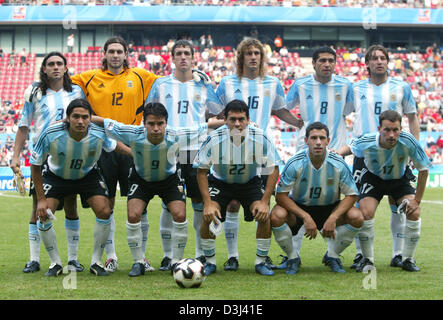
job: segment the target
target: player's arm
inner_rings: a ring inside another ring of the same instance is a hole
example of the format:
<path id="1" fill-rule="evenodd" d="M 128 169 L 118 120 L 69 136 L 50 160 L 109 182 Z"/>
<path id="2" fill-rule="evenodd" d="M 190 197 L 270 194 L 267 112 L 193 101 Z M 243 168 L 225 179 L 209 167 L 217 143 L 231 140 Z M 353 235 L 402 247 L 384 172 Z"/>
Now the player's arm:
<path id="1" fill-rule="evenodd" d="M 324 237 L 329 237 L 335 239 L 336 222 L 340 217 L 351 209 L 354 205 L 358 198 L 358 195 L 348 195 L 341 200 L 338 205 L 332 212 L 324 224 L 322 233 Z"/>
<path id="2" fill-rule="evenodd" d="M 409 126 L 410 133 L 419 141 L 420 139 L 420 126 L 417 115 L 416 113 L 410 113 L 405 115 L 408 118 Z"/>
<path id="3" fill-rule="evenodd" d="M 298 128 L 302 128 L 304 123 L 302 119 L 298 118 L 287 109 L 285 108 L 280 108 L 282 109 L 274 110 L 270 113 L 276 116 L 281 120 L 289 124 Z"/>
<path id="4" fill-rule="evenodd" d="M 208 169 L 204 169 L 198 168 L 197 171 L 197 181 L 204 205 L 203 212 L 203 219 L 208 222 L 215 221 L 216 216 L 221 220 L 221 215 L 219 210 L 214 201 L 212 201 L 210 196 L 209 189 L 209 185 L 207 176 L 209 171 Z"/>
<path id="5" fill-rule="evenodd" d="M 36 213 L 37 217 L 44 221 L 48 219 L 47 213 L 48 205 L 46 200 L 45 193 L 43 187 L 43 180 L 41 167 L 42 166 L 38 165 L 31 164 L 31 177 L 34 184 L 34 186 L 36 194 L 37 206 Z"/>
<path id="6" fill-rule="evenodd" d="M 419 206 L 423 197 L 425 191 L 428 174 L 429 173 L 427 169 L 423 170 L 420 170 L 418 174 L 417 180 L 417 184 L 415 196 L 413 199 L 409 200 L 409 204 L 407 209 L 407 213 L 408 215 L 413 213 Z"/>
<path id="7" fill-rule="evenodd" d="M 104 127 L 104 118 L 94 115 L 92 115 L 91 118 L 91 122 L 92 122 L 97 125 L 101 127 Z"/>
<path id="8" fill-rule="evenodd" d="M 215 129 L 225 124 L 225 120 L 224 119 L 220 119 L 216 116 L 208 119 L 208 128 L 213 129 Z"/>
<path id="9" fill-rule="evenodd" d="M 298 206 L 289 196 L 289 192 L 282 192 L 276 194 L 276 201 L 278 205 L 286 209 L 290 213 L 294 214 L 298 218 L 302 219 L 306 230 L 305 235 L 310 239 L 314 239 L 317 234 L 317 227 L 315 223 L 309 214 Z"/>
<path id="10" fill-rule="evenodd" d="M 16 173 L 20 172 L 20 155 L 23 149 L 24 144 L 28 135 L 29 130 L 27 126 L 22 126 L 17 130 L 15 141 L 13 154 L 12 159 L 10 166 L 13 172 Z M 21 174 L 21 175 L 23 179 L 23 175 Z"/>
<path id="11" fill-rule="evenodd" d="M 345 145 L 343 146 L 336 151 L 336 153 L 343 157 L 348 156 L 346 155 L 351 155 L 352 153 L 351 149 L 349 145 Z"/>
<path id="12" fill-rule="evenodd" d="M 278 166 L 275 166 L 273 171 L 268 177 L 264 193 L 261 200 L 256 202 L 251 211 L 256 221 L 265 222 L 269 217 L 269 212 L 270 207 L 269 207 L 272 194 L 273 194 L 278 179 L 279 171 Z"/>
<path id="13" fill-rule="evenodd" d="M 130 147 L 129 147 L 123 143 L 119 141 L 118 140 L 115 148 L 114 151 L 121 154 L 131 157 L 133 157 L 133 154 Z"/>

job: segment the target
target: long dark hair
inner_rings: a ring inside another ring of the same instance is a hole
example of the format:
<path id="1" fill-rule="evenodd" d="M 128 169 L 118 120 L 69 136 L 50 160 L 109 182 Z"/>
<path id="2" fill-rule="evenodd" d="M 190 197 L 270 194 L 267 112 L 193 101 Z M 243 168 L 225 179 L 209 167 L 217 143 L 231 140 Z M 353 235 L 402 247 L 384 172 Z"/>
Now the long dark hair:
<path id="1" fill-rule="evenodd" d="M 46 67 L 47 61 L 50 57 L 55 56 L 57 56 L 63 59 L 64 63 L 64 64 L 67 68 L 67 61 L 63 54 L 57 51 L 52 51 L 45 56 L 42 62 L 40 70 L 40 82 L 39 87 L 42 91 L 42 95 L 46 95 L 46 92 L 49 87 L 49 82 L 48 77 L 45 72 L 43 72 L 44 67 Z M 69 75 L 69 73 L 67 69 L 63 76 L 63 89 L 69 92 L 72 92 L 72 81 Z"/>
<path id="2" fill-rule="evenodd" d="M 106 42 L 103 48 L 104 50 L 105 55 L 107 50 L 110 44 L 117 43 L 122 45 L 124 49 L 124 52 L 127 53 L 128 51 L 128 44 L 122 37 L 116 36 L 109 38 Z M 106 70 L 108 69 L 107 60 L 106 58 L 103 58 L 102 63 L 102 70 Z M 123 64 L 124 69 L 125 69 L 129 68 L 129 64 L 127 60 L 128 59 L 124 59 Z"/>

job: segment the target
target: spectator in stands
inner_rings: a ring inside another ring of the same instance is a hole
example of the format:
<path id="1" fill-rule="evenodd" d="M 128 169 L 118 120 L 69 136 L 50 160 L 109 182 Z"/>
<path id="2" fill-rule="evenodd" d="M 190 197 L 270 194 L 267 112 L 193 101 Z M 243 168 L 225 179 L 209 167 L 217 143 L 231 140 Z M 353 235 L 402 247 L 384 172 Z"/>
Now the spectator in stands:
<path id="1" fill-rule="evenodd" d="M 15 67 L 16 63 L 16 56 L 15 49 L 12 49 L 12 50 L 9 56 L 8 63 L 8 68 L 12 68 Z"/>
<path id="2" fill-rule="evenodd" d="M 20 54 L 20 66 L 28 65 L 27 64 L 27 55 L 26 50 L 27 49 L 23 48 Z"/>
<path id="3" fill-rule="evenodd" d="M 67 38 L 67 48 L 69 53 L 72 53 L 73 51 L 73 49 L 75 41 L 74 35 L 72 32 Z"/>

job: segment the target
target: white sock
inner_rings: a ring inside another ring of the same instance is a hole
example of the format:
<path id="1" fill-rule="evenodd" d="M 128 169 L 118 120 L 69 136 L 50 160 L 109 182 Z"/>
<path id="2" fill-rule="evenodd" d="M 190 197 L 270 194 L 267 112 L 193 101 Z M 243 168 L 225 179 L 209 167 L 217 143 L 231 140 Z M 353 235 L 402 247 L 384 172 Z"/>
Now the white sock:
<path id="1" fill-rule="evenodd" d="M 292 237 L 294 249 L 297 253 L 297 257 L 298 255 L 299 257 L 304 235 L 306 231 L 304 230 L 306 230 L 304 226 L 303 224 L 296 235 Z"/>
<path id="2" fill-rule="evenodd" d="M 177 262 L 183 258 L 184 252 L 186 246 L 187 240 L 187 226 L 188 222 L 186 221 L 181 223 L 173 221 L 172 240 L 172 250 L 173 252 L 172 257 L 171 264 L 173 264 Z"/>
<path id="3" fill-rule="evenodd" d="M 356 251 L 356 255 L 358 254 L 362 254 L 361 246 L 359 238 L 359 232 L 357 232 L 357 233 L 354 240 L 355 242 Z M 359 207 L 359 205 L 357 201 L 356 206 L 358 209 Z"/>
<path id="4" fill-rule="evenodd" d="M 106 255 L 108 259 L 111 258 L 117 260 L 117 258 L 115 250 L 115 221 L 113 211 L 111 213 L 110 220 L 111 222 L 109 236 L 107 240 L 105 250 L 106 248 Z"/>
<path id="5" fill-rule="evenodd" d="M 408 258 L 413 258 L 415 254 L 416 247 L 417 247 L 420 236 L 421 226 L 421 219 L 414 221 L 406 219 L 406 224 L 404 238 L 404 245 L 402 253 L 402 257 L 403 261 Z"/>
<path id="6" fill-rule="evenodd" d="M 142 239 L 142 244 L 141 246 L 144 253 L 146 252 L 148 236 L 149 227 L 148 216 L 146 210 L 142 213 L 141 217 L 141 221 Z"/>
<path id="7" fill-rule="evenodd" d="M 278 227 L 272 228 L 273 233 L 276 241 L 284 252 L 285 252 L 288 257 L 288 259 L 293 259 L 298 257 L 298 255 L 293 245 L 293 239 L 292 232 L 286 222 L 282 226 Z"/>
<path id="8" fill-rule="evenodd" d="M 224 224 L 223 224 L 226 242 L 227 244 L 228 258 L 234 257 L 238 258 L 238 246 L 237 246 L 239 226 L 239 217 L 238 212 L 232 212 L 226 211 L 226 218 Z"/>
<path id="9" fill-rule="evenodd" d="M 401 255 L 402 253 L 404 241 L 405 223 L 405 216 L 397 213 L 397 206 L 393 205 L 390 205 L 391 211 L 391 219 L 390 224 L 392 235 L 392 241 L 393 239 L 392 248 L 392 257 L 395 257 L 397 255 Z"/>
<path id="10" fill-rule="evenodd" d="M 172 258 L 172 241 L 171 243 L 172 235 L 172 227 L 173 217 L 172 215 L 166 207 L 166 205 L 162 203 L 162 209 L 160 219 L 160 229 L 161 241 L 164 254 L 164 257 L 167 257 Z"/>
<path id="11" fill-rule="evenodd" d="M 357 233 L 360 229 L 347 224 L 344 225 L 338 226 L 337 225 L 335 239 L 329 238 L 328 243 L 328 256 L 332 258 L 339 258 L 339 255 L 351 244 Z"/>
<path id="12" fill-rule="evenodd" d="M 256 255 L 255 265 L 259 264 L 266 261 L 266 256 L 267 258 L 271 245 L 271 238 L 264 239 L 262 238 L 257 238 L 256 241 L 257 244 Z"/>
<path id="13" fill-rule="evenodd" d="M 38 222 L 37 225 L 40 236 L 41 239 L 48 253 L 51 263 L 52 264 L 56 263 L 57 264 L 62 265 L 60 257 L 58 253 L 57 242 L 56 237 L 56 233 L 53 227 L 51 222 L 49 222 L 45 224 Z"/>
<path id="14" fill-rule="evenodd" d="M 372 262 L 374 262 L 374 249 L 373 245 L 374 237 L 374 219 L 370 219 L 372 220 L 368 220 L 364 221 L 363 225 L 359 233 L 359 238 L 363 256 L 368 259 Z"/>
<path id="15" fill-rule="evenodd" d="M 75 260 L 77 260 L 77 256 L 79 243 L 80 229 L 80 222 L 78 218 L 73 220 L 65 217 L 65 229 L 67 238 L 68 252 L 68 261 Z"/>
<path id="16" fill-rule="evenodd" d="M 106 245 L 110 230 L 111 226 L 111 222 L 110 219 L 102 219 L 96 218 L 96 222 L 94 230 L 94 244 L 92 257 L 91 261 L 91 265 L 96 263 L 102 266 L 102 260 L 104 249 Z"/>
<path id="17" fill-rule="evenodd" d="M 203 216 L 203 203 L 192 203 L 192 206 L 194 210 L 193 221 L 193 226 L 195 230 L 195 236 L 196 244 L 195 257 L 199 257 L 203 255 L 205 255 L 202 248 L 200 232 Z"/>
<path id="18" fill-rule="evenodd" d="M 141 247 L 142 239 L 141 222 L 136 223 L 132 224 L 127 221 L 126 224 L 128 245 L 130 249 L 134 262 L 144 263 L 144 254 Z"/>
<path id="19" fill-rule="evenodd" d="M 30 222 L 28 230 L 29 229 L 28 233 L 30 249 L 30 261 L 35 261 L 39 262 L 40 248 L 40 241 L 41 241 L 39 233 L 37 226 L 37 224 L 31 223 Z"/>
<path id="20" fill-rule="evenodd" d="M 206 262 L 213 264 L 216 264 L 215 253 L 215 239 L 201 239 L 201 243 L 202 247 L 206 260 Z"/>

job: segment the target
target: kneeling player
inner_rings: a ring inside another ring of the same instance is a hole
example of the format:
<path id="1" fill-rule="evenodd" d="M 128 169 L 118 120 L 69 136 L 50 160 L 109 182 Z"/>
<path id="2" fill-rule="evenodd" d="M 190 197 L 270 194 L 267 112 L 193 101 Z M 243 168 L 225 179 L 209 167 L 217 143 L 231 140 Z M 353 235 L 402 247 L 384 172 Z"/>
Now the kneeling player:
<path id="1" fill-rule="evenodd" d="M 114 150 L 130 154 L 130 150 L 124 146 L 108 138 L 102 128 L 90 123 L 92 110 L 88 102 L 83 99 L 74 99 L 66 109 L 66 122 L 53 124 L 43 131 L 36 144 L 31 159 L 31 174 L 34 182 L 37 198 L 37 216 L 39 220 L 37 224 L 40 236 L 48 252 L 51 262 L 47 276 L 58 276 L 63 270 L 57 247 L 55 230 L 52 226 L 51 217 L 48 213 L 48 209 L 53 213 L 61 200 L 70 195 L 80 194 L 82 200 L 87 202 L 96 215 L 96 224 L 94 232 L 94 247 L 90 269 L 91 273 L 101 276 L 108 275 L 101 263 L 104 245 L 109 234 L 110 222 L 110 208 L 106 186 L 96 168 L 96 164 L 102 149 L 110 151 Z M 47 163 L 48 169 L 42 173 L 41 167 L 48 154 Z"/>
<path id="2" fill-rule="evenodd" d="M 257 254 L 255 264 L 255 271 L 263 275 L 273 275 L 274 273 L 265 263 L 271 243 L 271 234 L 269 216 L 269 202 L 278 178 L 278 163 L 280 159 L 275 149 L 262 130 L 249 125 L 249 108 L 242 100 L 232 100 L 224 109 L 225 125 L 211 132 L 207 139 L 202 145 L 193 165 L 198 168 L 197 179 L 204 203 L 203 220 L 201 228 L 202 246 L 206 259 L 205 269 L 206 275 L 216 272 L 215 245 L 215 235 L 209 231 L 210 222 L 218 223 L 225 220 L 227 206 L 233 200 L 238 200 L 243 207 L 246 221 L 256 220 L 257 224 L 256 240 L 257 244 Z M 264 191 L 260 178 L 257 174 L 257 169 L 266 167 L 266 172 L 270 172 L 266 186 Z M 209 179 L 207 174 L 210 170 Z"/>
<path id="3" fill-rule="evenodd" d="M 94 122 L 103 125 L 107 134 L 130 146 L 134 156 L 134 165 L 129 176 L 128 207 L 127 238 L 134 262 L 129 276 L 133 277 L 143 275 L 145 271 L 144 263 L 145 253 L 141 246 L 142 240 L 141 216 L 152 198 L 157 194 L 167 206 L 173 217 L 173 227 L 171 235 L 172 247 L 172 265 L 178 262 L 183 256 L 187 240 L 186 199 L 182 182 L 177 173 L 177 159 L 181 141 L 187 141 L 191 135 L 198 136 L 199 127 L 188 128 L 184 130 L 175 130 L 167 127 L 168 113 L 162 103 L 148 103 L 145 108 L 143 116 L 143 126 L 136 126 L 124 125 L 113 120 L 94 117 Z"/>
<path id="4" fill-rule="evenodd" d="M 286 274 L 297 274 L 300 264 L 300 258 L 293 245 L 292 236 L 297 234 L 300 228 L 304 226 L 306 230 L 306 236 L 310 239 L 316 238 L 317 230 L 321 231 L 322 236 L 328 238 L 328 250 L 323 258 L 323 263 L 329 266 L 333 272 L 345 273 L 345 271 L 339 258 L 340 253 L 351 244 L 354 237 L 363 223 L 363 216 L 359 209 L 354 207 L 358 194 L 356 186 L 349 169 L 341 157 L 328 151 L 327 147 L 330 141 L 328 128 L 320 122 L 313 122 L 306 130 L 305 142 L 308 148 L 298 152 L 287 162 L 281 176 L 277 189 L 276 200 L 277 204 L 271 212 L 271 224 L 275 239 L 288 256 Z M 340 201 L 340 193 L 344 194 L 344 198 Z"/>

